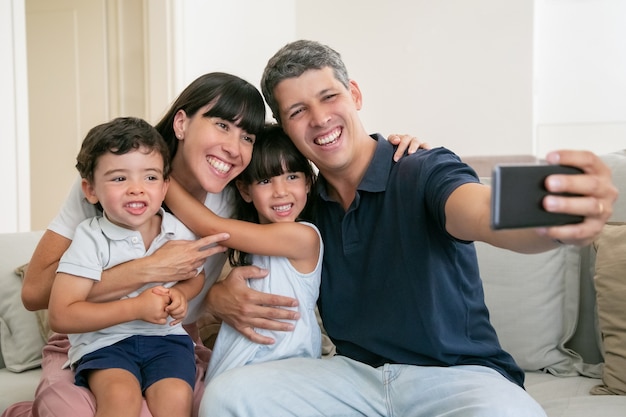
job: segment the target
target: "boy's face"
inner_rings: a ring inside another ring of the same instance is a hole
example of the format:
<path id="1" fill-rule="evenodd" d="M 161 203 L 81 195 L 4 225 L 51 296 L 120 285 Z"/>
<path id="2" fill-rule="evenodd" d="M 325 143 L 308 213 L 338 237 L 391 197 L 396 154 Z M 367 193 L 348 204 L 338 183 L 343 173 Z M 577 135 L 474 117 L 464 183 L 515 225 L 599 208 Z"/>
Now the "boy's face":
<path id="1" fill-rule="evenodd" d="M 322 171 L 345 169 L 356 155 L 355 137 L 362 130 L 358 114 L 361 107 L 361 94 L 357 84 L 351 80 L 349 89 L 336 79 L 330 66 L 319 70 L 308 70 L 298 77 L 283 80 L 275 88 L 274 93 L 279 106 L 282 126 L 298 149 Z"/>
<path id="2" fill-rule="evenodd" d="M 92 184 L 84 178 L 82 182 L 83 191 L 88 201 L 93 204 L 100 202 L 109 220 L 116 224 L 133 230 L 137 230 L 151 219 L 159 210 L 168 188 L 169 182 L 164 180 L 163 171 L 164 163 L 161 154 L 155 151 L 148 153 L 144 147 L 118 156 L 108 152 L 98 159 Z"/>

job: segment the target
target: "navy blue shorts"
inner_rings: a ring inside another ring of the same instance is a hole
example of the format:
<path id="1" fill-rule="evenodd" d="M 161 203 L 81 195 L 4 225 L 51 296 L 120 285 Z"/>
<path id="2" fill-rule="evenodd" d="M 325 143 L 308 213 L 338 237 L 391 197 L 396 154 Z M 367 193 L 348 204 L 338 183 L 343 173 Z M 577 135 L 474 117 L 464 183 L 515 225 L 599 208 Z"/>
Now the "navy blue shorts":
<path id="1" fill-rule="evenodd" d="M 190 337 L 186 335 L 170 335 L 166 336 L 132 336 L 116 343 L 85 355 L 76 363 L 75 376 L 75 384 L 89 389 L 88 378 L 90 371 L 113 368 L 126 370 L 132 373 L 139 381 L 143 392 L 154 383 L 165 378 L 178 378 L 185 381 L 194 389 L 196 372 L 194 346 Z"/>

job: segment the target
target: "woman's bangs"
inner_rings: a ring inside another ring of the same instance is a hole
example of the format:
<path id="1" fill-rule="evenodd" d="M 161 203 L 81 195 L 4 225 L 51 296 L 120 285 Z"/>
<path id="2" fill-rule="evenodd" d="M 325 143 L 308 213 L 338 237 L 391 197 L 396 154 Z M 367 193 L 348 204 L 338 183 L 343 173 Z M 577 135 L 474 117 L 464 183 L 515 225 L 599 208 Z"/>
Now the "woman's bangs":
<path id="1" fill-rule="evenodd" d="M 204 116 L 217 117 L 235 123 L 239 127 L 251 134 L 256 134 L 261 131 L 265 123 L 265 106 L 257 91 L 251 93 L 241 88 L 234 88 L 232 89 L 227 89 L 216 99 L 214 104 Z"/>

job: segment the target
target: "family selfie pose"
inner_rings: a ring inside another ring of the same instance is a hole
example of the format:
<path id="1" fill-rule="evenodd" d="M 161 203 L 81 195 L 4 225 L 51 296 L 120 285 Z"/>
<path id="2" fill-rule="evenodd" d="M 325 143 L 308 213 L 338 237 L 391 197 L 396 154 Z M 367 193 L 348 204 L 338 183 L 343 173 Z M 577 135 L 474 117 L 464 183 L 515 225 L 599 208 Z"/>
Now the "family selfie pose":
<path id="1" fill-rule="evenodd" d="M 409 135 L 389 135 L 367 132 L 358 114 L 365 100 L 357 81 L 350 78 L 339 51 L 314 40 L 297 40 L 282 47 L 268 60 L 261 78 L 261 92 L 244 79 L 225 73 L 206 73 L 185 88 L 153 129 L 141 120 L 119 118 L 95 128 L 86 138 L 103 142 L 89 169 L 82 173 L 58 215 L 50 223 L 34 253 L 21 290 L 25 306 L 31 310 L 50 308 L 51 324 L 57 330 L 43 350 L 43 373 L 33 402 L 16 403 L 2 417 L 123 415 L 263 416 L 547 416 L 541 406 L 524 390 L 524 371 L 501 344 L 488 312 L 474 241 L 521 253 L 541 253 L 565 245 L 587 246 L 597 238 L 612 213 L 617 194 L 608 165 L 590 151 L 559 150 L 546 155 L 547 163 L 578 168 L 580 174 L 548 176 L 545 187 L 551 194 L 543 202 L 546 211 L 579 217 L 575 224 L 496 230 L 491 226 L 491 187 L 481 183 L 476 172 L 449 149 L 427 145 Z M 223 321 L 213 352 L 202 344 L 196 322 L 206 312 Z M 315 309 L 337 354 L 321 359 L 322 336 Z M 132 121 L 142 126 L 141 132 L 130 131 L 121 121 Z M 144 365 L 144 356 L 153 354 L 162 362 Z M 125 393 L 133 407 L 113 403 Z M 277 124 L 266 123 L 266 102 Z M 233 269 L 218 281 L 227 259 Z M 108 137 L 133 141 L 104 143 Z M 97 130 L 119 125 L 120 131 Z"/>

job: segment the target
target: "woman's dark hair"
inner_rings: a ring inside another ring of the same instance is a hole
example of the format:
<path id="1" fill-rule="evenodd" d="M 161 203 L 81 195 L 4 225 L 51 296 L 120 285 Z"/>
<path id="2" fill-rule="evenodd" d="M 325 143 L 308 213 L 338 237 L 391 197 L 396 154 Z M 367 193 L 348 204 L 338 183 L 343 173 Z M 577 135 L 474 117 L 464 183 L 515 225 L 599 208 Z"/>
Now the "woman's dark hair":
<path id="1" fill-rule="evenodd" d="M 197 111 L 208 104 L 212 104 L 211 108 L 202 116 L 207 117 L 218 117 L 236 124 L 250 134 L 256 134 L 262 129 L 265 122 L 265 105 L 262 97 L 258 89 L 248 82 L 234 75 L 218 72 L 201 75 L 189 85 L 177 98 L 163 117 L 155 126 L 167 143 L 172 158 L 176 154 L 178 143 L 173 126 L 175 116 L 179 110 L 183 110 L 189 118 L 194 116 Z"/>
<path id="2" fill-rule="evenodd" d="M 236 197 L 234 218 L 259 224 L 258 213 L 252 202 L 248 203 L 241 196 L 236 187 L 236 182 L 240 181 L 247 185 L 252 184 L 261 180 L 281 175 L 286 172 L 302 172 L 310 186 L 306 205 L 298 219 L 311 221 L 314 202 L 316 175 L 312 165 L 305 156 L 301 154 L 280 126 L 273 124 L 266 126 L 262 131 L 258 133 L 255 141 L 250 164 L 229 186 L 234 188 Z M 249 254 L 238 250 L 228 249 L 229 262 L 233 266 L 250 265 Z"/>
<path id="3" fill-rule="evenodd" d="M 163 170 L 164 179 L 168 179 L 171 168 L 168 148 L 162 137 L 156 129 L 143 119 L 132 117 L 120 117 L 91 128 L 82 143 L 77 159 L 76 167 L 82 177 L 93 183 L 94 173 L 99 159 L 103 154 L 112 153 L 119 156 L 143 147 L 150 152 L 155 151 L 161 154 L 164 163 Z"/>

